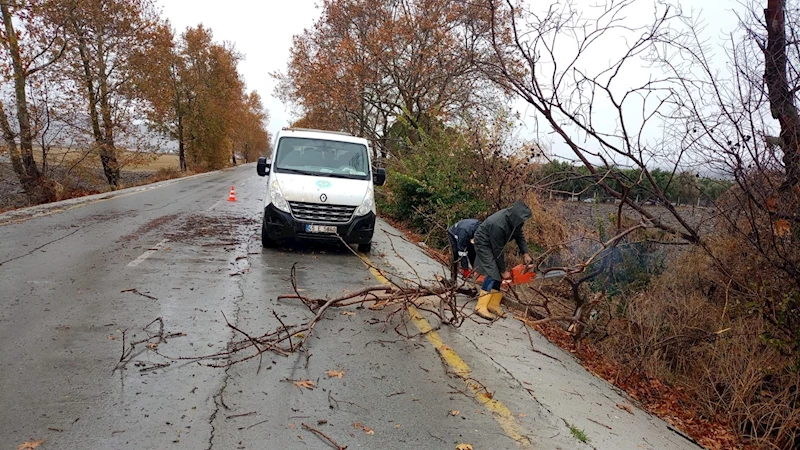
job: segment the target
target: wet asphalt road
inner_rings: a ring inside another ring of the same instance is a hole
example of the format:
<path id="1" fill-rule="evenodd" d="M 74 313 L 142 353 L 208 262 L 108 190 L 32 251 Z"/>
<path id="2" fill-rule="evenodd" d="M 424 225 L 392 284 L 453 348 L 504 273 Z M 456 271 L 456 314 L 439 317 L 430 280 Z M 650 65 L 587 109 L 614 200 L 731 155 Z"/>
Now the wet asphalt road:
<path id="1" fill-rule="evenodd" d="M 409 339 L 399 336 L 385 320 L 395 307 L 375 311 L 351 307 L 326 314 L 308 341 L 309 352 L 282 356 L 270 354 L 227 368 L 216 368 L 175 357 L 196 357 L 225 350 L 237 337 L 224 320 L 256 336 L 276 328 L 279 318 L 287 324 L 305 321 L 313 314 L 296 300 L 277 300 L 278 295 L 291 293 L 290 272 L 295 264 L 298 287 L 306 297 L 328 298 L 380 283 L 357 256 L 336 246 L 320 245 L 262 250 L 259 219 L 265 187 L 253 164 L 90 200 L 42 208 L 0 217 L 0 448 L 16 449 L 24 441 L 45 440 L 40 449 L 326 449 L 332 446 L 302 427 L 309 424 L 350 449 L 452 449 L 464 442 L 476 449 L 592 449 L 571 436 L 564 421 L 581 425 L 601 448 L 689 448 L 659 421 L 643 414 L 620 416 L 614 404 L 625 401 L 563 355 L 555 361 L 530 352 L 529 343 L 555 355 L 559 351 L 537 335 L 529 339 L 512 319 L 488 327 L 475 323 Z M 411 243 L 402 241 L 382 222 L 371 259 L 378 265 L 408 278 L 440 269 Z M 139 343 L 120 365 L 124 347 L 159 333 L 172 336 L 153 349 Z M 467 388 L 471 381 L 486 387 L 486 399 Z M 235 186 L 238 202 L 226 202 L 231 184 Z M 616 427 L 596 427 L 587 415 Z M 295 385 L 301 381 L 313 382 L 313 390 Z M 342 377 L 327 375 L 327 371 L 342 372 Z M 409 324 L 408 333 L 416 334 L 415 324 Z M 531 443 L 521 445 L 518 433 Z"/>
<path id="2" fill-rule="evenodd" d="M 123 330 L 128 344 L 158 331 L 157 317 L 163 320 L 165 333 L 186 333 L 159 345 L 158 351 L 169 356 L 196 356 L 223 350 L 234 336 L 222 317 L 255 334 L 274 328 L 276 310 L 287 323 L 303 321 L 310 312 L 295 301 L 276 301 L 277 295 L 290 293 L 290 267 L 297 262 L 297 282 L 307 296 L 326 297 L 378 283 L 356 256 L 330 245 L 262 251 L 258 238 L 258 216 L 264 185 L 252 166 L 244 166 L 0 226 L 0 302 L 0 440 L 7 449 L 29 440 L 46 440 L 42 448 L 78 449 L 135 448 L 325 448 L 323 441 L 301 428 L 304 421 L 352 448 L 453 448 L 460 442 L 495 444 L 483 448 L 517 447 L 446 372 L 436 352 L 417 339 L 407 340 L 384 328 L 385 311 L 352 311 L 354 315 L 335 313 L 320 323 L 310 343 L 310 358 L 303 354 L 286 357 L 268 354 L 258 374 L 256 361 L 227 369 L 206 367 L 194 362 L 171 362 L 139 345 L 129 363 L 117 368 L 123 349 Z M 298 389 L 291 380 L 312 380 L 315 390 Z M 238 203 L 226 202 L 230 186 L 236 185 Z M 345 372 L 342 378 L 326 376 L 327 369 Z"/>

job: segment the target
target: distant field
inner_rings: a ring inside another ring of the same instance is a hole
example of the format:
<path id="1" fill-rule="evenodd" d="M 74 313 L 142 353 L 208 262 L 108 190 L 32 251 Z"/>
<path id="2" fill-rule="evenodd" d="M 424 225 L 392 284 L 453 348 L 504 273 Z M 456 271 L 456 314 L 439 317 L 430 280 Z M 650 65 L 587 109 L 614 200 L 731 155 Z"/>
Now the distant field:
<path id="1" fill-rule="evenodd" d="M 118 159 L 122 166 L 122 170 L 148 172 L 155 172 L 162 168 L 179 168 L 179 159 L 177 154 L 162 154 L 140 153 L 129 152 L 124 150 L 118 152 Z M 87 151 L 82 149 L 53 149 L 48 152 L 48 163 L 50 166 L 71 165 L 79 161 L 79 165 L 88 168 L 98 168 L 101 166 L 99 158 L 96 154 L 87 154 Z M 34 156 L 37 162 L 42 163 L 42 158 L 41 151 L 35 149 Z"/>
<path id="2" fill-rule="evenodd" d="M 162 155 L 157 155 L 155 159 L 151 159 L 148 161 L 143 162 L 139 164 L 131 164 L 126 167 L 129 171 L 133 169 L 144 171 L 150 171 L 154 172 L 163 168 L 179 168 L 179 159 L 178 155 L 172 154 L 160 154 Z"/>

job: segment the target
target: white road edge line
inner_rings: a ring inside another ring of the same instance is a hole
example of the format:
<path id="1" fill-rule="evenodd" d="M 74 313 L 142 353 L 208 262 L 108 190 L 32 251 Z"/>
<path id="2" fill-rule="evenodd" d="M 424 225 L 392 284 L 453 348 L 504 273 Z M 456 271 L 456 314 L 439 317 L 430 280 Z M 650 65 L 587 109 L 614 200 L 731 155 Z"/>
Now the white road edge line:
<path id="1" fill-rule="evenodd" d="M 137 258 L 129 263 L 128 263 L 127 267 L 136 267 L 158 250 L 167 242 L 170 240 L 168 239 L 163 239 L 163 240 L 150 249 L 145 252 Z"/>
<path id="2" fill-rule="evenodd" d="M 219 203 L 223 200 L 220 200 L 215 203 L 209 208 L 208 209 L 207 211 L 212 211 L 215 207 L 219 205 Z"/>

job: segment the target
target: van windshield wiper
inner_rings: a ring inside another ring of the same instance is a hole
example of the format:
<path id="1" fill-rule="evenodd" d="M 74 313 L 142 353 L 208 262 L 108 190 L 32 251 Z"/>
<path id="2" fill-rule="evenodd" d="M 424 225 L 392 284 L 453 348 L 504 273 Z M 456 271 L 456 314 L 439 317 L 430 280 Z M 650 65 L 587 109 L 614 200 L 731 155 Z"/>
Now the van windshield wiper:
<path id="1" fill-rule="evenodd" d="M 278 171 L 281 172 L 297 174 L 305 175 L 318 176 L 346 179 L 367 179 L 367 175 L 345 174 L 336 173 L 321 171 L 311 171 L 291 168 L 277 167 Z"/>
<path id="2" fill-rule="evenodd" d="M 297 169 L 278 167 L 278 170 L 281 172 L 291 173 L 305 175 L 318 175 L 320 174 L 316 172 Z"/>
<path id="3" fill-rule="evenodd" d="M 360 180 L 366 179 L 366 175 L 346 174 L 325 173 L 324 175 L 330 177 L 334 178 L 353 179 L 362 179 Z"/>

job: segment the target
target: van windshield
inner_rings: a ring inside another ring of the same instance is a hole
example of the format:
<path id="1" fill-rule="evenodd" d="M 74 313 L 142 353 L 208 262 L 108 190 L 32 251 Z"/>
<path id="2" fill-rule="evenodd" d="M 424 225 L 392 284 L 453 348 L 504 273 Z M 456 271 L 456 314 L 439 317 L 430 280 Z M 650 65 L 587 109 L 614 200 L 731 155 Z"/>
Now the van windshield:
<path id="1" fill-rule="evenodd" d="M 284 137 L 279 140 L 276 152 L 274 168 L 278 172 L 297 173 L 311 175 L 358 179 L 367 179 L 369 174 L 369 163 L 366 145 L 346 142 L 306 138 Z"/>

